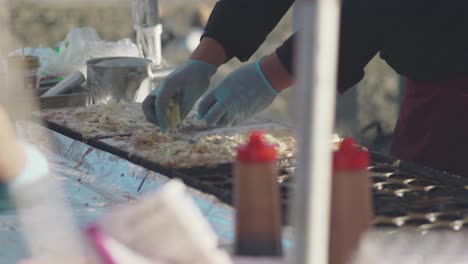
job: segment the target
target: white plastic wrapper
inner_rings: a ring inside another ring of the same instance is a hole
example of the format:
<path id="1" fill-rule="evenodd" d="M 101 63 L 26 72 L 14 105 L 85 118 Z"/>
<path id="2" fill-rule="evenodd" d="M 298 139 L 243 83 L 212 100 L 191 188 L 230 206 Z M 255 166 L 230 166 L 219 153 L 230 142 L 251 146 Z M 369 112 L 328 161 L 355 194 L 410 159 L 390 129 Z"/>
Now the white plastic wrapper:
<path id="1" fill-rule="evenodd" d="M 72 264 L 85 264 L 85 252 L 83 247 L 79 229 L 75 226 L 68 203 L 64 199 L 63 191 L 60 184 L 49 170 L 47 162 L 44 156 L 34 147 L 28 144 L 22 144 L 27 156 L 27 161 L 22 173 L 9 185 L 11 196 L 14 199 L 16 207 L 16 213 L 20 221 L 24 239 L 27 244 L 29 253 L 33 258 L 44 259 L 50 264 L 56 264 L 66 262 Z"/>
<path id="2" fill-rule="evenodd" d="M 427 233 L 406 230 L 397 232 L 373 231 L 369 232 L 364 238 L 354 260 L 350 263 L 357 264 L 391 264 L 395 263 L 402 264 L 457 264 L 468 263 L 468 252 L 465 247 L 468 243 L 467 231 L 461 231 L 457 232 L 451 231 L 434 231 Z"/>
<path id="3" fill-rule="evenodd" d="M 86 75 L 85 64 L 89 59 L 107 57 L 140 57 L 140 51 L 136 45 L 129 39 L 123 39 L 116 42 L 108 42 L 101 39 L 95 29 L 88 27 L 74 29 L 68 33 L 66 39 L 58 44 L 59 49 L 58 53 L 50 48 L 40 48 L 36 49 L 30 48 L 21 49 L 13 51 L 10 55 L 20 55 L 22 54 L 36 56 L 40 58 L 41 65 L 39 71 L 42 77 L 49 76 L 65 76 L 73 72 L 78 70 Z"/>
<path id="4" fill-rule="evenodd" d="M 114 210 L 97 222 L 99 228 L 129 248 L 153 261 L 164 263 L 193 264 L 227 264 L 232 263 L 226 253 L 218 249 L 218 238 L 200 210 L 190 196 L 184 184 L 177 180 L 172 180 L 157 191 L 143 196 L 136 202 Z"/>

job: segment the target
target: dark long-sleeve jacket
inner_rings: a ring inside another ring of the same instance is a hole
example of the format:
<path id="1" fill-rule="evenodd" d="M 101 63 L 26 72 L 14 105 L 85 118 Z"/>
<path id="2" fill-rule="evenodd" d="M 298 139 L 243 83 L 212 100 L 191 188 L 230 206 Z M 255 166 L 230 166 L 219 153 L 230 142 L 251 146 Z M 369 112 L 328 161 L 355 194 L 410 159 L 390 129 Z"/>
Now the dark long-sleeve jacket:
<path id="1" fill-rule="evenodd" d="M 397 72 L 413 80 L 433 82 L 444 81 L 457 78 L 468 74 L 468 0 L 343 0 L 341 19 L 338 84 L 339 91 L 344 91 L 361 80 L 364 74 L 364 68 L 377 53 Z M 205 29 L 205 35 L 213 38 L 220 42 L 227 52 L 229 59 L 235 57 L 244 62 L 254 53 L 292 5 L 295 0 L 221 0 L 216 4 Z M 293 35 L 280 46 L 276 51 L 284 66 L 293 74 Z"/>

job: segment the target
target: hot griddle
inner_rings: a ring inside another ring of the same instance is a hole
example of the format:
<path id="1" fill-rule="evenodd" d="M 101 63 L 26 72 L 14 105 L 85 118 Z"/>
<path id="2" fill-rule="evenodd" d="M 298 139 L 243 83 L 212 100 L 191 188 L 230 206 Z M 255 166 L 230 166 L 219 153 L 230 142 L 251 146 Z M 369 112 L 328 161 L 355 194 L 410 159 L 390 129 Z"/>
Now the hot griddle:
<path id="1" fill-rule="evenodd" d="M 176 168 L 166 167 L 146 158 L 141 156 L 136 153 L 130 153 L 122 148 L 119 148 L 113 139 L 116 137 L 128 137 L 129 135 L 125 133 L 112 133 L 112 135 L 106 136 L 88 137 L 60 123 L 56 123 L 52 121 L 44 120 L 37 120 L 50 129 L 73 139 L 87 144 L 91 146 L 105 151 L 130 161 L 136 164 L 170 177 L 181 179 L 186 184 L 197 189 L 214 195 L 224 202 L 232 204 L 231 182 L 225 182 L 222 184 L 216 184 L 208 180 L 216 177 L 219 182 L 221 175 L 229 175 L 232 170 L 232 164 L 217 164 L 216 166 L 208 167 Z M 244 126 L 237 129 L 244 131 L 248 128 L 269 129 L 275 128 L 280 129 L 285 129 L 284 125 L 275 123 L 268 120 L 258 119 L 253 119 Z M 280 172 L 283 176 L 287 173 L 284 169 Z"/>
<path id="2" fill-rule="evenodd" d="M 407 228 L 418 229 L 425 232 L 433 230 L 459 230 L 468 226 L 468 178 L 462 177 L 441 172 L 380 154 L 371 152 L 372 166 L 368 168 L 372 178 L 372 192 L 375 216 L 374 226 L 380 228 L 403 229 Z M 212 194 L 228 204 L 233 204 L 233 193 L 232 164 L 221 164 L 211 167 L 177 168 L 169 168 L 165 167 L 137 154 L 131 154 L 112 143 L 112 137 L 85 138 L 79 133 L 61 125 L 46 120 L 45 124 L 51 129 L 79 141 L 84 141 L 91 146 L 111 153 L 144 167 L 173 178 L 179 178 L 188 185 L 201 191 Z M 294 157 L 280 161 L 279 183 L 281 190 L 281 201 L 284 212 L 283 216 L 288 215 L 289 203 L 294 190 L 293 186 L 295 162 Z M 282 220 L 286 223 L 286 217 Z"/>

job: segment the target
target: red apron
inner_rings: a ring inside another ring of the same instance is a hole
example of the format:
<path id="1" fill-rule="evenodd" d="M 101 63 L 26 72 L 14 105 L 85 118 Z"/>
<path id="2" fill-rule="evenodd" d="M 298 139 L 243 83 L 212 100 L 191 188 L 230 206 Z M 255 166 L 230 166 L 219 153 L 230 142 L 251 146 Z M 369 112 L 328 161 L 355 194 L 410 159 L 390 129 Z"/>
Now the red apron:
<path id="1" fill-rule="evenodd" d="M 461 79 L 437 84 L 412 81 L 407 82 L 406 92 L 398 121 L 394 133 L 391 154 L 398 158 L 443 171 L 468 177 L 468 77 Z"/>

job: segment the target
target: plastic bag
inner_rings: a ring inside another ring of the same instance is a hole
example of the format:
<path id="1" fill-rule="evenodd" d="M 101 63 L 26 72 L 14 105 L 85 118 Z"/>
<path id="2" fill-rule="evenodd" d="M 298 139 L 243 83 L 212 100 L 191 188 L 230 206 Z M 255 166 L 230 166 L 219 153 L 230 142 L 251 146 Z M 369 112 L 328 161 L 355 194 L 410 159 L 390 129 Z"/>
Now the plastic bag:
<path id="1" fill-rule="evenodd" d="M 129 39 L 123 39 L 117 42 L 108 42 L 101 40 L 96 30 L 90 27 L 76 28 L 69 32 L 65 40 L 59 43 L 55 51 L 51 49 L 34 49 L 28 48 L 24 49 L 25 55 L 32 55 L 40 57 L 41 65 L 39 70 L 42 77 L 49 76 L 65 76 L 75 71 L 79 70 L 86 75 L 85 65 L 89 59 L 107 57 L 116 57 L 120 56 L 127 57 L 141 57 L 140 51 L 134 43 Z M 17 50 L 13 54 L 21 54 L 23 50 Z"/>

